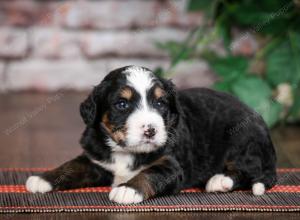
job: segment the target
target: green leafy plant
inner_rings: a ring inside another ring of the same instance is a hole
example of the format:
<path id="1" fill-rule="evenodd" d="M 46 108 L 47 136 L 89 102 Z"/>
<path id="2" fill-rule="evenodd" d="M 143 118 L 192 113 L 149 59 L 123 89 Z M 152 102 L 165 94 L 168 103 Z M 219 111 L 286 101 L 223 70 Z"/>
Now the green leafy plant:
<path id="1" fill-rule="evenodd" d="M 170 68 L 166 70 L 160 69 L 159 74 L 167 77 L 171 75 L 173 70 L 179 62 L 186 60 L 199 58 L 204 59 L 208 62 L 211 68 L 220 78 L 214 85 L 215 89 L 231 93 L 250 106 L 262 115 L 269 127 L 281 123 L 298 121 L 300 118 L 300 0 L 266 0 L 262 1 L 248 0 L 190 0 L 188 10 L 195 11 L 200 10 L 205 12 L 207 19 L 205 24 L 191 31 L 189 35 L 185 41 L 180 43 L 170 42 L 157 45 L 168 52 L 171 60 Z M 233 54 L 234 42 L 232 38 L 233 29 L 237 29 L 242 33 L 244 33 L 242 37 L 247 38 L 249 34 L 256 37 L 260 43 L 259 48 L 252 56 L 238 56 Z M 219 55 L 206 45 L 222 40 L 226 53 L 225 55 Z"/>

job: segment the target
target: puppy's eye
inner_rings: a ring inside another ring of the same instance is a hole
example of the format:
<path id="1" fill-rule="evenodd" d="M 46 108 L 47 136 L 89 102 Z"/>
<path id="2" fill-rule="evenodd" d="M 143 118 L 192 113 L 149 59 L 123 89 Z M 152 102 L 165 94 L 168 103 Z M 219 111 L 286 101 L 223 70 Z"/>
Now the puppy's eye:
<path id="1" fill-rule="evenodd" d="M 165 107 L 165 102 L 161 99 L 156 99 L 158 100 L 154 100 L 153 105 L 155 108 L 160 109 Z"/>
<path id="2" fill-rule="evenodd" d="M 126 110 L 129 106 L 129 104 L 127 100 L 125 99 L 120 99 L 115 103 L 115 107 L 119 110 Z"/>

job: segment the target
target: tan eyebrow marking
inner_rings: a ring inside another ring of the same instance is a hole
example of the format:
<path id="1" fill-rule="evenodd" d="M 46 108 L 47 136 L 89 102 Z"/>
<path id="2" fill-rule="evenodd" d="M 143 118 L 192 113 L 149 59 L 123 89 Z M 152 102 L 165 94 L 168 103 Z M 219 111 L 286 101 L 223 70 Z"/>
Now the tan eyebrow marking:
<path id="1" fill-rule="evenodd" d="M 154 95 L 156 99 L 158 99 L 166 94 L 164 90 L 158 86 L 154 89 Z"/>
<path id="2" fill-rule="evenodd" d="M 122 90 L 120 94 L 120 97 L 125 98 L 125 99 L 130 100 L 132 98 L 133 94 L 133 92 L 131 88 L 127 87 L 126 87 L 123 89 Z"/>

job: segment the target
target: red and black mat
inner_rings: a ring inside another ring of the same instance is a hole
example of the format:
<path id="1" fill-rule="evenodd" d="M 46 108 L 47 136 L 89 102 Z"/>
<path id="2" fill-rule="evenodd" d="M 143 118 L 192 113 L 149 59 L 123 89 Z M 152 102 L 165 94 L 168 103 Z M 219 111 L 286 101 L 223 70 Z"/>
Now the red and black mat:
<path id="1" fill-rule="evenodd" d="M 295 169 L 278 169 L 278 184 L 262 196 L 253 196 L 250 191 L 238 191 L 227 193 L 206 193 L 199 189 L 189 189 L 182 191 L 179 195 L 161 197 L 150 199 L 139 204 L 129 205 L 120 205 L 109 201 L 108 197 L 109 187 L 100 187 L 61 191 L 42 194 L 33 194 L 26 191 L 24 184 L 28 176 L 40 173 L 46 169 L 0 169 L 0 212 L 4 213 L 31 212 L 78 212 L 93 211 L 116 212 L 176 211 L 264 211 L 277 212 L 300 211 L 300 168 Z"/>

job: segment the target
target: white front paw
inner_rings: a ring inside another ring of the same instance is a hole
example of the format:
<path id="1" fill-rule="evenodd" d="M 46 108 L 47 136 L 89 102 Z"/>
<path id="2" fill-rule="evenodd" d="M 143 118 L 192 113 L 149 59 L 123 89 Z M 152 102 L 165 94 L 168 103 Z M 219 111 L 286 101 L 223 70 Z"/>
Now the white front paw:
<path id="1" fill-rule="evenodd" d="M 122 186 L 118 187 L 113 188 L 109 194 L 109 199 L 112 201 L 119 203 L 127 204 L 138 203 L 143 201 L 143 197 L 139 192 L 134 189 L 130 187 Z"/>
<path id="2" fill-rule="evenodd" d="M 26 184 L 26 189 L 30 192 L 34 193 L 38 192 L 43 193 L 51 191 L 53 189 L 50 183 L 38 176 L 31 176 L 27 179 Z"/>
<path id="3" fill-rule="evenodd" d="M 209 192 L 226 192 L 230 191 L 233 187 L 233 180 L 229 177 L 225 176 L 222 174 L 217 174 L 215 175 L 209 179 L 206 185 L 206 191 Z"/>

